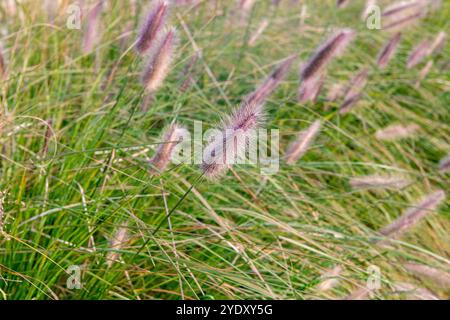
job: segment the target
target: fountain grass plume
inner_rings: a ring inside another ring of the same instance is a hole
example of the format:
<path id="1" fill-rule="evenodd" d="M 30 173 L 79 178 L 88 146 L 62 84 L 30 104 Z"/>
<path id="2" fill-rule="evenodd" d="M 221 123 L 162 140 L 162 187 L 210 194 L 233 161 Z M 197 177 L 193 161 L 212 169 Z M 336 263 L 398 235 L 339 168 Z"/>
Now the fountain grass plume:
<path id="1" fill-rule="evenodd" d="M 311 124 L 309 128 L 299 133 L 297 138 L 289 147 L 286 153 L 286 163 L 290 165 L 294 164 L 299 159 L 303 156 L 310 147 L 316 137 L 320 131 L 322 124 L 320 120 L 316 120 Z"/>
<path id="2" fill-rule="evenodd" d="M 150 170 L 151 173 L 158 175 L 165 171 L 167 167 L 172 159 L 175 148 L 182 140 L 187 131 L 186 129 L 181 127 L 176 124 L 172 124 L 165 130 L 163 135 L 162 140 L 158 147 L 154 156 L 150 161 L 150 165 L 152 166 Z"/>
<path id="3" fill-rule="evenodd" d="M 446 272 L 421 264 L 413 263 L 408 262 L 408 263 L 403 264 L 404 268 L 410 272 L 416 275 L 421 277 L 425 277 L 431 280 L 441 287 L 446 288 L 450 288 L 450 274 Z"/>
<path id="4" fill-rule="evenodd" d="M 430 49 L 431 45 L 430 41 L 426 40 L 424 40 L 415 47 L 411 52 L 408 58 L 407 63 L 407 68 L 410 69 L 416 66 L 422 62 L 426 57 L 430 55 Z"/>
<path id="5" fill-rule="evenodd" d="M 362 176 L 358 177 L 354 177 L 350 179 L 350 184 L 352 188 L 357 190 L 374 189 L 391 189 L 398 190 L 403 188 L 410 184 L 410 180 L 406 178 L 401 176 L 397 176 L 381 175 L 375 174 L 377 175 Z"/>
<path id="6" fill-rule="evenodd" d="M 176 45 L 176 30 L 173 28 L 168 31 L 165 34 L 154 47 L 149 54 L 147 64 L 142 75 L 142 82 L 145 88 L 149 92 L 154 92 L 161 86 L 170 70 L 170 68 L 173 58 Z"/>
<path id="7" fill-rule="evenodd" d="M 396 238 L 411 228 L 415 225 L 421 220 L 428 215 L 438 208 L 438 207 L 446 198 L 445 192 L 441 189 L 430 194 L 425 197 L 417 204 L 410 208 L 402 215 L 395 220 L 390 224 L 379 231 L 380 234 L 386 237 L 391 239 Z"/>
<path id="8" fill-rule="evenodd" d="M 301 76 L 303 81 L 315 77 L 319 73 L 324 70 L 327 65 L 333 58 L 342 54 L 345 49 L 351 41 L 355 36 L 355 32 L 350 29 L 342 29 L 334 34 L 323 43 L 315 52 L 304 66 L 301 71 Z"/>
<path id="9" fill-rule="evenodd" d="M 389 39 L 380 52 L 377 59 L 377 64 L 380 69 L 385 69 L 395 54 L 396 51 L 401 40 L 402 35 L 401 33 L 397 33 L 390 39 Z"/>
<path id="10" fill-rule="evenodd" d="M 399 139 L 406 138 L 413 136 L 420 128 L 417 124 L 409 124 L 405 125 L 401 124 L 393 124 L 378 130 L 375 134 L 375 136 L 378 140 L 391 141 Z"/>
<path id="11" fill-rule="evenodd" d="M 151 48 L 157 40 L 160 34 L 163 29 L 167 17 L 168 5 L 166 1 L 157 1 L 150 11 L 143 23 L 140 30 L 138 38 L 136 44 L 136 49 L 138 53 L 143 54 L 147 53 Z"/>
<path id="12" fill-rule="evenodd" d="M 274 91 L 289 72 L 293 62 L 296 59 L 297 55 L 291 55 L 282 61 L 263 82 L 257 89 L 246 97 L 244 101 L 248 104 L 253 105 L 258 105 L 264 103 L 266 100 Z"/>
<path id="13" fill-rule="evenodd" d="M 344 114 L 351 110 L 352 107 L 358 102 L 362 95 L 362 92 L 367 82 L 368 78 L 369 72 L 368 68 L 364 68 L 356 74 L 350 82 L 348 86 L 346 94 L 344 98 L 344 101 L 339 110 L 339 114 Z"/>
<path id="14" fill-rule="evenodd" d="M 201 165 L 201 169 L 205 177 L 209 179 L 217 179 L 225 173 L 228 167 L 234 164 L 239 156 L 245 155 L 245 151 L 248 146 L 251 139 L 256 139 L 257 129 L 261 127 L 265 121 L 265 116 L 263 108 L 264 104 L 256 104 L 254 99 L 252 103 L 245 101 L 228 116 L 226 116 L 221 127 L 217 129 L 217 133 L 204 149 L 203 156 L 203 161 Z"/>
<path id="15" fill-rule="evenodd" d="M 93 8 L 89 13 L 87 19 L 87 23 L 83 38 L 83 42 L 82 47 L 85 54 L 91 53 L 99 40 L 100 36 L 100 18 L 103 8 L 103 1 L 99 1 Z"/>

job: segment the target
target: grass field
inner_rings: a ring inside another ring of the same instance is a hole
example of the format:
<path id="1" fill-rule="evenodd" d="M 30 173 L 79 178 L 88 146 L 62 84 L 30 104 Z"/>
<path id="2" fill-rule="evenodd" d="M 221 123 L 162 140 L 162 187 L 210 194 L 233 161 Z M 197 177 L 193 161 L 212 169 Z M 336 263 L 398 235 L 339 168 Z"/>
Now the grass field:
<path id="1" fill-rule="evenodd" d="M 67 7 L 77 1 L 59 1 L 59 7 L 44 10 L 44 0 L 23 0 L 11 9 L 4 0 L 0 3 L 2 52 L 6 71 L 1 83 L 0 134 L 0 298 L 9 299 L 342 299 L 362 288 L 378 269 L 381 283 L 370 294 L 371 299 L 402 299 L 412 292 L 399 293 L 398 287 L 407 284 L 441 299 L 449 299 L 449 284 L 418 275 L 405 268 L 406 262 L 429 266 L 448 276 L 450 269 L 450 203 L 446 200 L 401 236 L 385 245 L 377 245 L 378 230 L 388 225 L 423 197 L 441 189 L 449 194 L 449 174 L 439 171 L 439 162 L 450 153 L 450 43 L 412 69 L 405 68 L 409 53 L 418 43 L 450 29 L 450 1 L 445 1 L 414 25 L 404 29 L 398 50 L 386 69 L 376 67 L 377 54 L 391 35 L 385 30 L 370 30 L 360 18 L 366 1 L 354 1 L 339 10 L 334 0 L 282 0 L 277 6 L 268 0 L 257 1 L 245 14 L 236 1 L 205 1 L 171 6 L 167 24 L 177 28 L 178 42 L 170 70 L 162 86 L 152 94 L 145 94 L 140 78 L 145 60 L 133 49 L 140 25 L 150 1 L 107 1 L 101 13 L 98 38 L 92 53 L 84 53 L 82 45 L 88 15 L 83 14 L 81 30 L 67 28 Z M 218 180 L 205 179 L 198 165 L 171 165 L 160 175 L 152 174 L 149 163 L 161 141 L 162 130 L 175 120 L 191 131 L 195 121 L 202 121 L 204 128 L 212 128 L 262 82 L 284 58 L 297 54 L 291 70 L 266 103 L 266 128 L 280 130 L 280 169 L 275 175 L 263 176 L 257 166 L 236 165 Z M 299 69 L 335 28 L 352 28 L 358 35 L 344 53 L 329 64 L 324 86 L 315 102 L 298 103 Z M 327 101 L 327 93 L 334 84 L 346 84 L 364 66 L 369 70 L 369 79 L 358 104 L 347 114 L 337 112 L 342 100 Z M 322 129 L 306 154 L 290 166 L 282 159 L 289 144 L 316 119 L 322 120 Z M 402 175 L 411 181 L 401 188 L 361 190 L 350 187 L 351 177 L 374 175 Z M 397 123 L 418 125 L 416 133 L 403 139 L 384 142 L 374 136 L 378 129 Z M 73 274 L 70 266 L 80 267 L 82 288 L 69 288 L 66 282 Z M 182 90 L 186 75 L 184 71 L 200 48 L 201 54 L 188 74 L 193 80 Z M 251 45 L 249 40 L 265 18 L 269 24 Z M 432 59 L 431 72 L 416 86 L 422 68 Z M 338 266 L 335 282 L 324 289 L 324 279 Z M 97 2 L 84 0 L 85 12 Z M 394 1 L 378 1 L 382 8 Z"/>

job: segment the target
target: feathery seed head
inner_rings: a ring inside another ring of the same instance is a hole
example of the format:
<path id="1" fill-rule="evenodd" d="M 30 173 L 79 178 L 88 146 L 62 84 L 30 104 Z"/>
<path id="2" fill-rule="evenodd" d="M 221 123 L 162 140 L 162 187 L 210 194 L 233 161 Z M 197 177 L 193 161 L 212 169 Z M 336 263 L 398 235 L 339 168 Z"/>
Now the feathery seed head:
<path id="1" fill-rule="evenodd" d="M 91 52 L 98 41 L 100 36 L 100 18 L 103 8 L 103 0 L 102 0 L 97 3 L 89 13 L 87 20 L 87 24 L 84 35 L 83 40 L 83 52 L 87 54 Z"/>
<path id="2" fill-rule="evenodd" d="M 426 40 L 417 45 L 411 52 L 408 58 L 407 63 L 407 68 L 410 69 L 414 67 L 420 63 L 425 58 L 430 55 L 430 49 L 431 45 L 430 41 Z"/>
<path id="3" fill-rule="evenodd" d="M 394 124 L 386 127 L 382 129 L 380 129 L 375 133 L 375 137 L 379 140 L 391 141 L 399 139 L 406 138 L 411 136 L 418 131 L 420 127 L 418 125 L 414 124 L 405 125 L 399 124 Z"/>
<path id="4" fill-rule="evenodd" d="M 345 96 L 344 101 L 339 110 L 339 114 L 345 114 L 358 102 L 362 95 L 362 92 L 367 82 L 368 77 L 369 73 L 367 68 L 364 69 L 357 73 L 355 77 L 351 80 L 349 85 Z"/>
<path id="5" fill-rule="evenodd" d="M 400 43 L 402 35 L 401 33 L 398 33 L 395 35 L 390 39 L 388 41 L 380 52 L 377 59 L 377 64 L 380 69 L 384 69 L 389 63 L 395 54 L 396 51 L 399 43 Z"/>
<path id="6" fill-rule="evenodd" d="M 394 238 L 400 235 L 410 228 L 416 224 L 423 218 L 427 215 L 432 212 L 445 200 L 446 196 L 444 190 L 439 190 L 425 197 L 416 205 L 407 210 L 405 213 L 395 220 L 390 224 L 380 230 L 380 234 L 381 234 L 389 238 Z"/>
<path id="7" fill-rule="evenodd" d="M 297 55 L 292 55 L 279 64 L 276 68 L 264 81 L 257 89 L 245 98 L 245 102 L 250 105 L 258 105 L 263 104 L 266 100 L 273 92 L 278 86 L 288 73 L 291 67 L 293 62 L 296 59 Z"/>
<path id="8" fill-rule="evenodd" d="M 290 165 L 294 164 L 299 159 L 304 155 L 309 148 L 320 131 L 322 124 L 320 120 L 315 120 L 309 128 L 299 133 L 297 138 L 289 147 L 286 153 L 286 163 Z"/>
<path id="9" fill-rule="evenodd" d="M 400 176 L 391 176 L 373 175 L 368 176 L 354 177 L 350 179 L 350 183 L 351 187 L 358 190 L 371 189 L 401 189 L 405 187 L 410 184 L 410 180 Z"/>
<path id="10" fill-rule="evenodd" d="M 445 272 L 425 265 L 414 263 L 405 263 L 403 266 L 410 272 L 419 276 L 423 276 L 428 278 L 434 281 L 435 283 L 444 288 L 450 288 L 450 274 Z"/>
<path id="11" fill-rule="evenodd" d="M 158 1 L 151 10 L 147 17 L 143 23 L 138 37 L 136 45 L 136 49 L 138 53 L 143 54 L 149 51 L 153 44 L 156 42 L 160 32 L 163 29 L 167 15 L 167 11 L 168 5 L 166 1 Z"/>
<path id="12" fill-rule="evenodd" d="M 209 179 L 215 179 L 225 173 L 227 168 L 235 163 L 238 157 L 245 156 L 245 151 L 250 141 L 255 141 L 257 134 L 257 129 L 263 124 L 265 117 L 263 110 L 263 104 L 248 103 L 245 100 L 232 114 L 224 119 L 222 129 L 217 130 L 217 134 L 213 137 L 213 141 L 209 142 L 204 150 L 203 157 L 203 161 L 201 168 L 205 176 Z"/>
<path id="13" fill-rule="evenodd" d="M 312 78 L 316 76 L 320 73 L 333 58 L 342 54 L 347 46 L 355 36 L 356 34 L 353 30 L 349 29 L 344 29 L 339 31 L 332 36 L 320 46 L 310 59 L 304 66 L 301 72 L 301 76 L 303 81 L 307 79 Z"/>
<path id="14" fill-rule="evenodd" d="M 173 153 L 176 146 L 181 142 L 187 131 L 187 130 L 175 124 L 172 124 L 167 128 L 163 134 L 161 143 L 157 148 L 155 156 L 149 161 L 152 166 L 150 172 L 157 175 L 165 171 L 167 167 L 172 159 Z"/>
<path id="15" fill-rule="evenodd" d="M 142 82 L 148 92 L 153 92 L 157 90 L 162 84 L 168 73 L 172 62 L 176 44 L 176 33 L 175 29 L 171 29 L 163 36 L 155 46 L 149 55 L 149 56 L 146 68 L 144 70 L 142 77 Z"/>

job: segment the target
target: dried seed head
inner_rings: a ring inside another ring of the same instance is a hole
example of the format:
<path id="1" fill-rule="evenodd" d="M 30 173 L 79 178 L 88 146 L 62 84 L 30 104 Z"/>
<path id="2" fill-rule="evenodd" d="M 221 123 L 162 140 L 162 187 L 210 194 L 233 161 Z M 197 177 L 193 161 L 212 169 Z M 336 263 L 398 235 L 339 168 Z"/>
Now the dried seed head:
<path id="1" fill-rule="evenodd" d="M 429 60 L 425 66 L 423 67 L 418 76 L 418 78 L 416 83 L 415 85 L 417 89 L 420 85 L 420 84 L 426 77 L 430 71 L 434 63 L 433 60 Z"/>
<path id="2" fill-rule="evenodd" d="M 398 33 L 392 37 L 385 45 L 378 55 L 377 64 L 380 69 L 384 69 L 389 63 L 395 54 L 395 53 L 400 42 L 402 36 L 401 33 Z"/>
<path id="3" fill-rule="evenodd" d="M 290 69 L 292 64 L 296 57 L 296 55 L 292 55 L 279 64 L 276 68 L 264 81 L 256 90 L 246 97 L 244 101 L 248 104 L 253 105 L 258 105 L 263 104 L 266 100 L 273 92 L 278 86 L 288 73 Z"/>
<path id="4" fill-rule="evenodd" d="M 405 187 L 410 184 L 410 180 L 400 176 L 390 176 L 372 175 L 370 176 L 354 177 L 350 179 L 350 184 L 352 188 L 360 190 L 363 189 L 401 189 Z"/>
<path id="5" fill-rule="evenodd" d="M 327 270 L 323 273 L 321 277 L 322 281 L 318 284 L 317 289 L 322 292 L 328 291 L 329 290 L 333 288 L 337 285 L 339 281 L 339 277 L 342 271 L 342 266 L 338 265 L 331 269 L 332 270 Z"/>
<path id="6" fill-rule="evenodd" d="M 313 102 L 316 101 L 317 97 L 318 97 L 323 86 L 325 81 L 325 75 L 321 73 L 318 77 L 310 78 L 302 82 L 299 88 L 298 97 L 299 102 L 301 103 L 305 103 L 309 101 Z"/>
<path id="7" fill-rule="evenodd" d="M 401 30 L 417 21 L 422 18 L 427 14 L 427 2 L 423 0 L 413 0 L 411 1 L 404 1 L 395 3 L 384 10 L 382 14 L 383 29 L 393 31 Z"/>
<path id="8" fill-rule="evenodd" d="M 345 49 L 350 42 L 355 36 L 355 32 L 350 29 L 344 29 L 339 31 L 332 36 L 324 43 L 320 46 L 310 59 L 304 66 L 301 72 L 301 76 L 303 81 L 315 77 L 323 71 L 327 65 L 333 58 L 342 54 Z"/>
<path id="9" fill-rule="evenodd" d="M 347 89 L 343 104 L 341 106 L 339 112 L 341 114 L 347 113 L 354 105 L 360 98 L 363 90 L 367 82 L 368 76 L 368 69 L 364 67 L 364 69 L 357 73 L 351 81 L 347 88 Z"/>
<path id="10" fill-rule="evenodd" d="M 151 167 L 150 172 L 157 175 L 165 171 L 167 167 L 172 159 L 175 148 L 183 139 L 187 133 L 187 130 L 175 124 L 173 124 L 166 129 L 162 137 L 162 140 L 157 149 L 154 157 L 150 161 Z"/>
<path id="11" fill-rule="evenodd" d="M 262 104 L 250 104 L 244 101 L 231 115 L 224 120 L 222 129 L 218 129 L 218 134 L 214 136 L 213 140 L 205 147 L 203 155 L 203 161 L 201 168 L 205 176 L 210 179 L 214 179 L 225 173 L 227 168 L 235 163 L 240 157 L 245 156 L 245 152 L 250 141 L 255 141 L 257 134 L 257 129 L 261 126 L 265 119 Z"/>
<path id="12" fill-rule="evenodd" d="M 309 148 L 320 131 L 321 127 L 321 121 L 316 119 L 309 128 L 299 133 L 297 139 L 291 144 L 286 153 L 286 163 L 290 165 L 296 162 L 298 159 L 302 157 Z"/>
<path id="13" fill-rule="evenodd" d="M 103 1 L 99 1 L 88 14 L 87 23 L 83 39 L 83 52 L 87 54 L 90 53 L 98 42 L 100 37 L 100 18 L 103 8 Z"/>
<path id="14" fill-rule="evenodd" d="M 346 297 L 345 296 L 345 300 L 366 300 L 369 298 L 370 290 L 369 288 L 365 287 L 361 287 L 361 288 L 354 290 L 351 294 Z"/>
<path id="15" fill-rule="evenodd" d="M 418 223 L 419 221 L 432 212 L 445 200 L 446 196 L 444 191 L 439 190 L 422 199 L 418 204 L 414 206 L 409 209 L 402 215 L 390 224 L 380 230 L 380 234 L 389 238 L 395 238 L 402 234 L 409 229 Z"/>
<path id="16" fill-rule="evenodd" d="M 168 5 L 166 1 L 158 1 L 151 10 L 147 17 L 143 23 L 138 37 L 136 45 L 136 49 L 138 53 L 143 54 L 149 51 L 152 46 L 157 40 L 160 32 L 163 28 L 166 20 L 167 15 L 167 11 Z"/>
<path id="17" fill-rule="evenodd" d="M 450 154 L 448 155 L 440 161 L 439 166 L 439 171 L 443 173 L 449 172 L 450 170 Z"/>
<path id="18" fill-rule="evenodd" d="M 111 240 L 110 246 L 113 251 L 109 251 L 106 256 L 107 263 L 108 267 L 110 267 L 116 262 L 119 260 L 120 256 L 119 250 L 123 249 L 129 239 L 128 238 L 128 228 L 129 228 L 127 223 L 124 223 L 117 229 L 115 234 L 114 235 Z"/>
<path id="19" fill-rule="evenodd" d="M 375 137 L 379 140 L 391 141 L 399 139 L 406 138 L 411 136 L 418 131 L 420 127 L 418 125 L 414 124 L 404 125 L 398 124 L 394 124 L 389 126 L 382 129 L 380 129 L 375 133 Z"/>
<path id="20" fill-rule="evenodd" d="M 430 55 L 438 52 L 443 48 L 447 37 L 447 34 L 443 31 L 442 31 L 438 33 L 438 34 L 435 38 L 429 49 L 430 52 L 429 53 Z"/>
<path id="21" fill-rule="evenodd" d="M 410 69 L 414 67 L 420 63 L 425 58 L 430 55 L 430 49 L 431 43 L 427 40 L 425 40 L 415 47 L 411 52 L 408 58 L 407 64 L 407 68 Z"/>
<path id="22" fill-rule="evenodd" d="M 418 288 L 415 286 L 411 284 L 402 282 L 397 282 L 394 286 L 395 293 L 398 293 L 406 295 L 406 299 L 411 300 L 440 300 L 438 297 L 428 290 L 424 288 Z"/>
<path id="23" fill-rule="evenodd" d="M 410 13 L 413 11 L 417 10 L 417 7 L 421 8 L 425 5 L 426 5 L 424 1 L 422 0 L 411 0 L 409 1 L 401 1 L 393 4 L 389 6 L 383 11 L 382 16 L 385 17 L 389 17 L 393 16 L 398 18 L 399 14 L 403 14 Z"/>
<path id="24" fill-rule="evenodd" d="M 261 35 L 268 26 L 269 25 L 269 21 L 268 19 L 264 19 L 264 21 L 263 19 L 255 32 L 254 32 L 250 38 L 249 43 L 248 41 L 249 46 L 254 46 L 256 42 Z"/>
<path id="25" fill-rule="evenodd" d="M 195 83 L 194 76 L 194 72 L 196 68 L 198 59 L 201 57 L 201 51 L 196 51 L 189 61 L 184 67 L 180 77 L 182 81 L 182 86 L 181 84 L 180 89 L 183 93 L 184 92 Z"/>
<path id="26" fill-rule="evenodd" d="M 440 270 L 424 265 L 413 263 L 406 263 L 403 265 L 405 269 L 414 274 L 419 276 L 423 276 L 428 278 L 434 281 L 438 285 L 445 288 L 450 288 L 450 274 Z"/>
<path id="27" fill-rule="evenodd" d="M 142 76 L 142 82 L 145 87 L 147 91 L 152 92 L 156 91 L 162 84 L 168 73 L 172 62 L 175 49 L 176 41 L 176 34 L 175 29 L 171 29 L 160 39 L 159 43 L 155 45 L 152 51 L 149 55 L 149 58 L 145 69 Z"/>

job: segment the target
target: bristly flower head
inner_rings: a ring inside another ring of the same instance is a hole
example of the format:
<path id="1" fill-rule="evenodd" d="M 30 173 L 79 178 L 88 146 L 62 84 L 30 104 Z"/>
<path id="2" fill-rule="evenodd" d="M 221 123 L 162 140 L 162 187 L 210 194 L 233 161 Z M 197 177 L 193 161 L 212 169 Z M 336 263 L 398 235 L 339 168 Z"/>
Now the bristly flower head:
<path id="1" fill-rule="evenodd" d="M 309 148 L 320 131 L 322 125 L 320 120 L 315 120 L 309 128 L 299 133 L 298 138 L 290 145 L 286 154 L 286 163 L 291 165 L 301 158 Z"/>
<path id="2" fill-rule="evenodd" d="M 349 29 L 344 29 L 339 31 L 332 36 L 324 43 L 320 46 L 308 61 L 302 68 L 301 73 L 301 83 L 298 91 L 299 93 L 299 100 L 303 102 L 314 99 L 317 95 L 321 88 L 325 69 L 329 62 L 334 58 L 342 53 L 350 42 L 355 36 L 355 32 Z"/>
<path id="3" fill-rule="evenodd" d="M 390 176 L 374 175 L 369 176 L 354 177 L 350 179 L 350 184 L 353 188 L 358 190 L 371 189 L 394 189 L 398 190 L 403 188 L 410 184 L 410 180 L 404 177 L 400 176 Z"/>
<path id="4" fill-rule="evenodd" d="M 401 33 L 398 33 L 395 35 L 390 39 L 388 41 L 378 55 L 377 64 L 380 69 L 384 69 L 389 63 L 395 54 L 396 51 L 399 43 L 400 43 L 402 37 Z"/>
<path id="5" fill-rule="evenodd" d="M 112 238 L 110 242 L 111 249 L 113 249 L 113 251 L 109 251 L 106 256 L 107 263 L 108 267 L 111 267 L 114 263 L 118 261 L 120 257 L 120 253 L 117 251 L 123 249 L 129 239 L 129 235 L 128 230 L 129 228 L 127 223 L 123 223 L 116 231 Z"/>
<path id="6" fill-rule="evenodd" d="M 265 118 L 263 110 L 263 104 L 251 104 L 244 101 L 234 112 L 223 121 L 223 125 L 204 150 L 203 157 L 203 161 L 201 168 L 205 176 L 210 179 L 214 179 L 220 176 L 241 157 L 245 157 L 245 152 L 251 140 L 256 138 L 257 130 L 263 123 Z"/>
<path id="7" fill-rule="evenodd" d="M 157 149 L 154 157 L 150 161 L 151 167 L 150 172 L 157 175 L 165 171 L 167 167 L 172 159 L 174 150 L 177 145 L 181 142 L 187 131 L 187 130 L 175 124 L 171 124 L 165 131 L 162 137 L 162 140 Z"/>
<path id="8" fill-rule="evenodd" d="M 167 11 L 168 5 L 166 1 L 157 1 L 157 2 L 152 9 L 143 23 L 136 44 L 136 49 L 138 53 L 143 54 L 149 51 L 153 44 L 156 42 L 160 32 L 163 29 L 167 15 Z"/>
<path id="9" fill-rule="evenodd" d="M 399 31 L 412 24 L 422 18 L 427 14 L 427 8 L 428 4 L 427 1 L 421 0 L 413 0 L 409 1 L 403 1 L 395 3 L 385 9 L 382 14 L 383 28 L 384 30 L 395 31 Z"/>
<path id="10" fill-rule="evenodd" d="M 142 77 L 142 82 L 148 92 L 153 92 L 157 90 L 162 84 L 168 73 L 172 62 L 176 44 L 176 33 L 175 29 L 171 29 L 160 39 L 158 44 L 156 44 L 150 53 L 149 56 L 146 68 L 144 70 Z"/>
<path id="11" fill-rule="evenodd" d="M 389 238 L 395 238 L 403 233 L 410 228 L 416 224 L 423 218 L 434 211 L 446 198 L 445 192 L 443 190 L 439 190 L 422 199 L 418 204 L 408 209 L 405 213 L 390 224 L 380 230 L 380 234 L 381 234 Z"/>
<path id="12" fill-rule="evenodd" d="M 417 132 L 420 127 L 418 125 L 414 124 L 405 125 L 399 124 L 394 124 L 386 127 L 382 129 L 380 129 L 375 133 L 375 137 L 379 140 L 393 141 L 394 140 L 405 138 L 412 136 L 413 134 Z"/>
<path id="13" fill-rule="evenodd" d="M 297 55 L 293 55 L 288 57 L 276 67 L 276 68 L 265 80 L 256 90 L 246 97 L 244 101 L 248 104 L 253 105 L 258 105 L 263 104 L 266 100 L 273 92 L 278 86 L 288 73 L 291 67 L 294 60 L 296 59 Z"/>
<path id="14" fill-rule="evenodd" d="M 369 73 L 367 68 L 363 68 L 360 72 L 358 72 L 352 80 L 351 80 L 346 93 L 343 104 L 341 106 L 339 112 L 341 114 L 347 113 L 351 108 L 360 98 L 363 90 L 366 84 Z"/>
<path id="15" fill-rule="evenodd" d="M 350 29 L 344 29 L 339 31 L 332 36 L 319 47 L 302 69 L 301 74 L 302 80 L 306 80 L 315 77 L 319 73 L 324 70 L 328 63 L 335 57 L 343 53 L 343 52 L 352 39 L 355 37 L 355 32 Z"/>
<path id="16" fill-rule="evenodd" d="M 450 274 L 446 272 L 421 264 L 413 263 L 408 262 L 403 265 L 408 271 L 419 276 L 423 276 L 434 281 L 438 285 L 444 288 L 450 288 Z"/>
<path id="17" fill-rule="evenodd" d="M 83 52 L 87 54 L 91 52 L 98 41 L 100 36 L 100 16 L 103 9 L 103 0 L 102 0 L 97 3 L 89 13 L 87 20 L 87 24 L 83 39 Z"/>
<path id="18" fill-rule="evenodd" d="M 430 41 L 426 40 L 417 45 L 411 52 L 408 58 L 407 64 L 407 68 L 410 69 L 414 67 L 420 63 L 425 58 L 431 54 L 430 49 L 431 45 Z"/>

